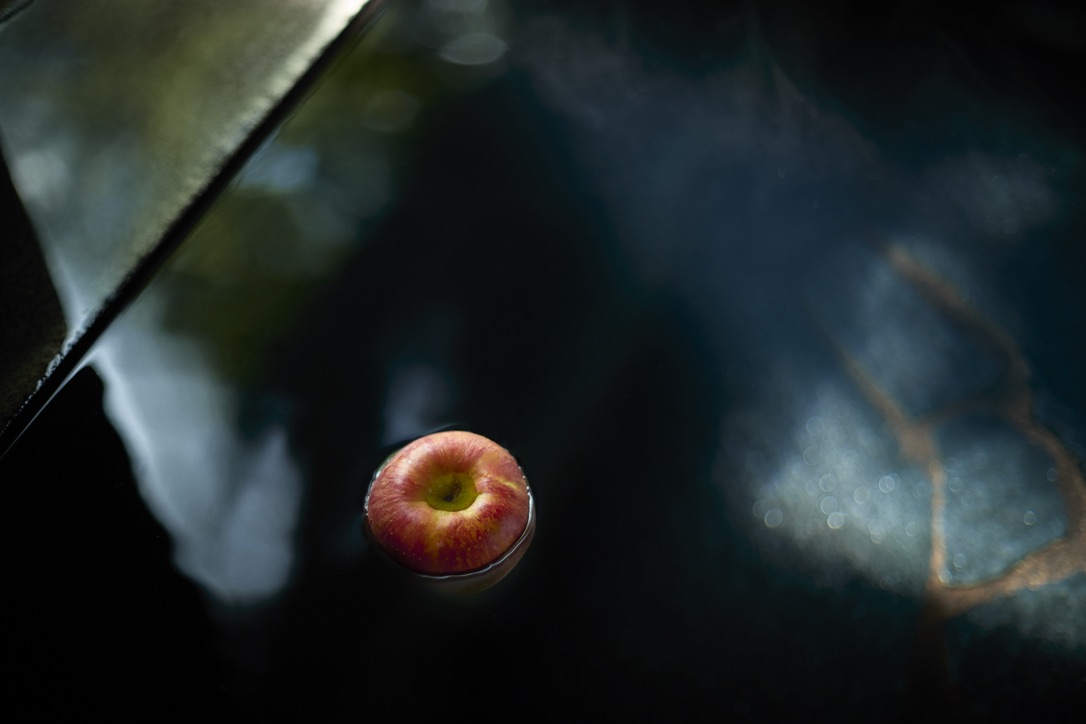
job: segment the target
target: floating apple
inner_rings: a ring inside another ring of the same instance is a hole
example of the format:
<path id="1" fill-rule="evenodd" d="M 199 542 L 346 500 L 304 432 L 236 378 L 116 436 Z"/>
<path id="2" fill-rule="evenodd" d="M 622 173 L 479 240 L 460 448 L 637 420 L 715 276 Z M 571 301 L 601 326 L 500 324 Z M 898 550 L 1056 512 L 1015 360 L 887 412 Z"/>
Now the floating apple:
<path id="1" fill-rule="evenodd" d="M 371 539 L 393 559 L 431 583 L 447 590 L 466 592 L 484 589 L 498 582 L 516 565 L 529 545 L 535 526 L 534 504 L 527 481 L 515 458 L 504 448 L 483 436 L 463 431 L 446 431 L 419 438 L 393 454 L 375 474 L 364 503 L 365 524 Z"/>

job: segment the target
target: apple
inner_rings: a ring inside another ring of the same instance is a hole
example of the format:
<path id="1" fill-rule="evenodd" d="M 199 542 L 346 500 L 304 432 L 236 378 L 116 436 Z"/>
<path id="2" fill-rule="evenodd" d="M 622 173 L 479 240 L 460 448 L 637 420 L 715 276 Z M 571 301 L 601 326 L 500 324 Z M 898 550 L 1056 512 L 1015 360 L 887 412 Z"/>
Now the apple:
<path id="1" fill-rule="evenodd" d="M 377 471 L 368 491 L 364 506 L 364 520 L 368 535 L 390 557 L 419 576 L 443 588 L 464 592 L 485 589 L 502 579 L 522 557 L 534 533 L 535 519 L 534 503 L 527 480 L 514 457 L 505 448 L 482 436 L 464 431 L 444 431 L 419 438 L 394 453 Z"/>

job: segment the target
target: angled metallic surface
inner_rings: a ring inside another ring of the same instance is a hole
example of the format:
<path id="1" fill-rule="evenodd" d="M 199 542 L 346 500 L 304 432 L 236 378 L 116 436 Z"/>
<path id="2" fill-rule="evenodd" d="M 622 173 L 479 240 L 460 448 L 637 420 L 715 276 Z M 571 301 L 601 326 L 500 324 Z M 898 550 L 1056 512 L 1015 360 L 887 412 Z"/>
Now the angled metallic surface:
<path id="1" fill-rule="evenodd" d="M 47 311 L 35 300 L 50 295 L 49 277 L 63 312 L 63 340 L 55 333 L 29 356 L 53 359 L 38 381 L 17 375 L 0 379 L 5 406 L 0 410 L 0 450 L 6 450 L 72 370 L 96 338 L 195 223 L 244 162 L 270 133 L 343 43 L 353 38 L 384 3 L 362 0 L 313 3 L 284 0 L 224 4 L 208 0 L 178 4 L 151 4 L 130 0 L 83 4 L 41 1 L 28 6 L 7 2 L 0 12 L 23 11 L 9 21 L 0 35 L 0 122 L 12 178 L 37 232 L 45 268 L 19 277 L 18 289 L 5 291 L 5 327 Z M 27 224 L 21 221 L 21 237 L 28 238 Z M 48 330 L 57 330 L 61 320 L 51 320 Z"/>

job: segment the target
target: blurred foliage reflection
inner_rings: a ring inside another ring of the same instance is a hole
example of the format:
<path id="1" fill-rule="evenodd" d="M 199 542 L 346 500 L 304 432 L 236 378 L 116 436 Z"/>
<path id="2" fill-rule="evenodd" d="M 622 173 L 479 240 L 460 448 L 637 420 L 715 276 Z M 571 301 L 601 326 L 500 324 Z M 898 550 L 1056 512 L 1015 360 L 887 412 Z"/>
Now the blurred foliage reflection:
<path id="1" fill-rule="evenodd" d="M 470 64 L 447 60 L 442 53 L 456 39 L 483 33 L 499 39 L 505 12 L 501 2 L 418 3 L 395 3 L 355 51 L 338 63 L 276 137 L 257 154 L 230 193 L 225 196 L 169 265 L 160 292 L 168 296 L 166 328 L 181 332 L 192 329 L 206 345 L 219 372 L 237 383 L 257 379 L 269 357 L 266 349 L 299 318 L 308 297 L 364 242 L 411 167 L 419 132 L 434 107 L 486 83 L 500 71 L 501 56 Z"/>

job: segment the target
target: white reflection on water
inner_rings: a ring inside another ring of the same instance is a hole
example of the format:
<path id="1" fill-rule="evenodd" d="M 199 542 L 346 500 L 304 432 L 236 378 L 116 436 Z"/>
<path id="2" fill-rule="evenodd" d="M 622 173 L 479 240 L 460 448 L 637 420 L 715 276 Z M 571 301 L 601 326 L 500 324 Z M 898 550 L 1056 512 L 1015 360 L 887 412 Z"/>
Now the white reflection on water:
<path id="1" fill-rule="evenodd" d="M 500 38 L 492 34 L 483 32 L 472 32 L 453 39 L 446 43 L 441 49 L 439 55 L 442 59 L 453 64 L 470 66 L 487 64 L 495 62 L 503 56 L 507 49 L 507 44 Z"/>
<path id="2" fill-rule="evenodd" d="M 315 184 L 320 160 L 316 151 L 311 148 L 297 148 L 281 142 L 268 144 L 251 160 L 239 182 L 240 187 L 275 193 L 285 193 L 304 192 Z"/>
<path id="3" fill-rule="evenodd" d="M 236 429 L 237 391 L 219 380 L 193 342 L 163 330 L 160 319 L 163 303 L 153 287 L 102 338 L 91 360 L 105 383 L 104 409 L 127 447 L 142 497 L 173 538 L 176 563 L 181 570 L 221 599 L 252 603 L 273 596 L 287 584 L 293 561 L 292 536 L 298 516 L 302 475 L 288 453 L 286 431 L 272 424 L 258 439 L 245 440 Z"/>
<path id="4" fill-rule="evenodd" d="M 786 398 L 803 411 L 792 416 L 798 427 L 782 437 L 774 427 L 776 421 L 757 416 L 735 421 L 736 430 L 726 436 L 726 457 L 734 457 L 740 462 L 737 470 L 720 469 L 721 482 L 739 482 L 731 475 L 738 475 L 749 487 L 753 513 L 771 538 L 763 538 L 762 542 L 788 559 L 801 558 L 830 581 L 836 576 L 858 572 L 885 589 L 915 595 L 922 589 L 928 554 L 928 537 L 909 534 L 912 521 L 925 519 L 930 503 L 920 474 L 908 469 L 889 471 L 886 466 L 897 460 L 894 440 L 871 432 L 879 429 L 877 420 L 844 381 L 827 380 L 812 392 L 789 388 Z M 769 456 L 751 454 L 772 440 Z M 903 475 L 911 485 L 897 484 Z"/>

